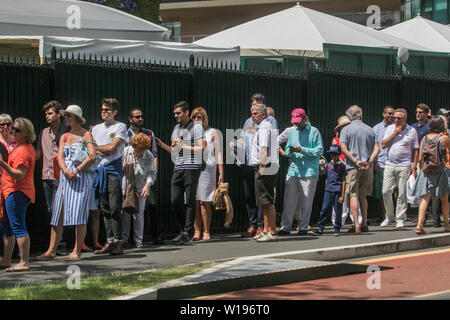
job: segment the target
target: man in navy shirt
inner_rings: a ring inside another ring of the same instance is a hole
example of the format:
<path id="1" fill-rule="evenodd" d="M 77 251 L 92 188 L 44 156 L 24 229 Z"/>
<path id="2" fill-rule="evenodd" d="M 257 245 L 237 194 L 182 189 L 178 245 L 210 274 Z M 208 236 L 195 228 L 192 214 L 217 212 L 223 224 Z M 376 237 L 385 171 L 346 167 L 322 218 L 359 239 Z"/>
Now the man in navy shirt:
<path id="1" fill-rule="evenodd" d="M 419 103 L 416 108 L 416 115 L 417 123 L 412 124 L 411 126 L 417 131 L 419 145 L 421 142 L 423 137 L 427 134 L 428 134 L 428 117 L 430 110 L 429 106 L 423 103 Z"/>

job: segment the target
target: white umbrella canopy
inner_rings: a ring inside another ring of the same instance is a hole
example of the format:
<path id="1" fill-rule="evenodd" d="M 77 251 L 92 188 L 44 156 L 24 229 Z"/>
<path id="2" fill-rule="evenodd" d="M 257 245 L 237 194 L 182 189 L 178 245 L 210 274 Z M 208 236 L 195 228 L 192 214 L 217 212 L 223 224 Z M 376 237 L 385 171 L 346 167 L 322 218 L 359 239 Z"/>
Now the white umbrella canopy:
<path id="1" fill-rule="evenodd" d="M 392 48 L 404 47 L 415 50 L 429 50 L 425 47 L 352 22 L 303 7 L 298 4 L 293 7 L 237 26 L 204 38 L 193 43 L 213 47 L 231 47 L 240 46 L 243 54 L 252 52 L 257 55 L 284 53 L 313 56 L 323 53 L 323 43 L 328 43 L 357 46 Z"/>
<path id="2" fill-rule="evenodd" d="M 1 0 L 0 21 L 0 35 L 7 36 L 19 35 L 38 36 L 57 36 L 114 39 L 141 40 L 151 40 L 158 41 L 167 39 L 170 34 L 169 30 L 160 26 L 113 8 L 84 1 L 64 0 Z M 78 22 L 75 27 L 71 24 Z"/>
<path id="3" fill-rule="evenodd" d="M 385 29 L 382 32 L 405 40 L 417 43 L 429 48 L 433 51 L 442 52 L 450 52 L 450 28 L 447 26 L 434 21 L 429 20 L 418 15 L 417 17 Z"/>

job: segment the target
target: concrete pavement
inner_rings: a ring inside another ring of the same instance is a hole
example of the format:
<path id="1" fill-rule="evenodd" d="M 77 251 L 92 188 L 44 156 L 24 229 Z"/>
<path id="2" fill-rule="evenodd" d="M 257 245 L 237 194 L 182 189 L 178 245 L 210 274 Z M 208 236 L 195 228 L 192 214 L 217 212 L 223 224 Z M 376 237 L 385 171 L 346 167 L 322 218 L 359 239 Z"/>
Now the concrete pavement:
<path id="1" fill-rule="evenodd" d="M 347 225 L 342 229 L 343 233 L 338 237 L 333 236 L 332 228 L 328 227 L 323 236 L 298 236 L 294 235 L 281 237 L 279 242 L 259 243 L 251 239 L 241 239 L 239 234 L 213 235 L 213 240 L 206 242 L 196 242 L 189 246 L 177 246 L 169 244 L 160 246 L 147 245 L 143 248 L 126 250 L 124 255 L 118 256 L 83 254 L 83 260 L 70 263 L 66 262 L 60 257 L 53 261 L 41 262 L 31 260 L 31 272 L 15 273 L 0 272 L 0 287 L 14 286 L 19 284 L 42 283 L 52 280 L 66 280 L 68 276 L 66 272 L 69 265 L 76 264 L 80 269 L 83 276 L 114 273 L 119 272 L 135 272 L 153 269 L 165 268 L 208 261 L 227 260 L 233 265 L 243 264 L 255 259 L 285 259 L 323 261 L 331 261 L 376 255 L 393 252 L 406 251 L 450 245 L 450 234 L 442 232 L 443 228 L 427 228 L 429 234 L 420 236 L 415 234 L 415 225 L 408 221 L 405 228 L 396 229 L 392 226 L 384 228 L 372 225 L 369 233 L 363 233 L 358 235 L 345 233 L 351 226 Z M 218 272 L 220 265 L 213 272 Z"/>

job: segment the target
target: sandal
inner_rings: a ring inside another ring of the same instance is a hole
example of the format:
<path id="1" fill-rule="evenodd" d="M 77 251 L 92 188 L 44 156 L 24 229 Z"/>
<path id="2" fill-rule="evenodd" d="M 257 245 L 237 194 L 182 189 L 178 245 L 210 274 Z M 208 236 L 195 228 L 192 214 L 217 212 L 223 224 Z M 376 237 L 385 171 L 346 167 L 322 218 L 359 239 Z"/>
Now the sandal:
<path id="1" fill-rule="evenodd" d="M 64 261 L 77 261 L 81 259 L 81 254 L 75 255 L 69 254 L 71 255 L 66 256 L 64 259 Z"/>
<path id="2" fill-rule="evenodd" d="M 199 232 L 198 234 L 196 233 L 194 233 L 194 235 L 192 239 L 192 241 L 200 241 L 201 240 Z"/>
<path id="3" fill-rule="evenodd" d="M 416 234 L 424 234 L 428 233 L 422 228 L 424 227 L 417 227 L 416 230 Z"/>
<path id="4" fill-rule="evenodd" d="M 203 239 L 204 241 L 208 241 L 211 240 L 210 233 L 208 232 L 204 232 L 203 235 Z"/>
<path id="5" fill-rule="evenodd" d="M 56 258 L 56 254 L 52 255 L 48 255 L 44 253 L 44 254 L 41 255 L 36 257 L 35 260 L 40 261 L 44 261 L 55 260 Z"/>
<path id="6" fill-rule="evenodd" d="M 18 268 L 19 265 L 18 264 L 12 267 L 10 267 L 4 270 L 7 272 L 21 272 L 30 271 L 30 269 L 29 265 L 23 265 L 23 267 L 22 268 Z"/>

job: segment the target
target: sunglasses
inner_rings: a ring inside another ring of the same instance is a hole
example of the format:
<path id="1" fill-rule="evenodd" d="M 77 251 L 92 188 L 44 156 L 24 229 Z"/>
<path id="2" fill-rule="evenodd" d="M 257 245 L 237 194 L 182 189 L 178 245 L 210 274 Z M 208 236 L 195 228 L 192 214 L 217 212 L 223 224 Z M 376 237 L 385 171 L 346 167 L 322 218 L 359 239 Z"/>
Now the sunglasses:
<path id="1" fill-rule="evenodd" d="M 393 112 L 385 112 L 389 115 L 393 115 L 395 113 Z"/>
<path id="2" fill-rule="evenodd" d="M 12 125 L 12 123 L 10 122 L 6 123 L 2 123 L 1 122 L 0 127 L 7 127 Z"/>
<path id="3" fill-rule="evenodd" d="M 134 116 L 134 118 L 139 119 L 144 119 L 144 116 L 142 115 L 137 115 L 139 116 Z"/>
<path id="4" fill-rule="evenodd" d="M 21 129 L 14 127 L 12 127 L 12 132 L 20 133 L 21 131 Z"/>
<path id="5" fill-rule="evenodd" d="M 405 118 L 403 117 L 393 117 L 394 120 L 397 120 L 399 121 Z"/>

